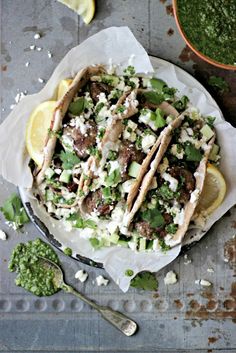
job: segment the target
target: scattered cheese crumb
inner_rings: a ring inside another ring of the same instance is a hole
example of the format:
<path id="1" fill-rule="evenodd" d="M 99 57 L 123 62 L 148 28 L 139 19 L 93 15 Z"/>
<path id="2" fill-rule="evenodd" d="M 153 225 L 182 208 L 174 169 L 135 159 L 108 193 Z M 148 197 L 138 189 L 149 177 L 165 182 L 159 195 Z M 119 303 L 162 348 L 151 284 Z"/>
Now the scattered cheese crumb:
<path id="1" fill-rule="evenodd" d="M 41 51 L 43 49 L 41 47 L 37 47 L 36 49 L 37 51 Z"/>
<path id="2" fill-rule="evenodd" d="M 187 265 L 191 263 L 192 261 L 193 260 L 189 259 L 187 254 L 184 255 L 184 261 L 185 259 L 184 264 L 185 265 Z"/>
<path id="3" fill-rule="evenodd" d="M 41 37 L 42 36 L 38 33 L 37 32 L 34 36 L 34 39 L 40 39 Z"/>
<path id="4" fill-rule="evenodd" d="M 30 48 L 30 50 L 35 50 L 36 46 L 35 45 L 31 45 Z"/>
<path id="5" fill-rule="evenodd" d="M 52 53 L 49 51 L 47 51 L 47 54 L 49 58 L 52 58 Z"/>
<path id="6" fill-rule="evenodd" d="M 212 283 L 207 280 L 203 279 L 199 279 L 201 280 L 195 280 L 195 284 L 198 284 L 199 285 L 208 287 L 212 285 Z"/>
<path id="7" fill-rule="evenodd" d="M 177 283 L 177 276 L 175 272 L 173 271 L 169 271 L 166 275 L 164 279 L 165 286 L 166 285 L 168 285 Z"/>
<path id="8" fill-rule="evenodd" d="M 27 68 L 30 64 L 30 62 L 26 62 L 25 65 Z"/>
<path id="9" fill-rule="evenodd" d="M 1 230 L 0 231 L 0 239 L 5 241 L 7 238 L 7 236 L 5 232 Z"/>
<path id="10" fill-rule="evenodd" d="M 41 78 L 38 78 L 38 82 L 43 83 L 44 83 L 45 80 Z"/>
<path id="11" fill-rule="evenodd" d="M 99 275 L 100 276 L 96 277 L 96 281 L 98 286 L 105 285 L 103 286 L 107 286 L 107 285 L 109 282 L 109 280 L 104 278 L 103 276 Z"/>
<path id="12" fill-rule="evenodd" d="M 88 277 L 88 273 L 83 270 L 80 270 L 75 273 L 75 278 L 79 280 L 79 281 L 83 283 L 84 282 L 86 281 Z"/>
<path id="13" fill-rule="evenodd" d="M 212 273 L 214 273 L 214 269 L 213 268 L 209 268 L 208 267 L 207 272 Z"/>

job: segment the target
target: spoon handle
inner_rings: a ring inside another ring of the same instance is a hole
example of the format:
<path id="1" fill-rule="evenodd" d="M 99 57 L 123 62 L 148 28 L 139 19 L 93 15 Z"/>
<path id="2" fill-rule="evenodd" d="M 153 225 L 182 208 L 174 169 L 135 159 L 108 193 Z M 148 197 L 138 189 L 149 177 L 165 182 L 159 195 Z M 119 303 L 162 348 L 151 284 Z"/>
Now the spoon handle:
<path id="1" fill-rule="evenodd" d="M 115 311 L 108 307 L 101 306 L 97 304 L 91 300 L 87 298 L 79 292 L 78 292 L 72 287 L 70 285 L 64 284 L 62 288 L 64 290 L 69 293 L 73 294 L 101 313 L 102 317 L 105 319 L 122 332 L 127 336 L 129 336 L 133 335 L 136 331 L 138 327 L 136 323 L 127 317 L 123 314 L 119 312 Z"/>

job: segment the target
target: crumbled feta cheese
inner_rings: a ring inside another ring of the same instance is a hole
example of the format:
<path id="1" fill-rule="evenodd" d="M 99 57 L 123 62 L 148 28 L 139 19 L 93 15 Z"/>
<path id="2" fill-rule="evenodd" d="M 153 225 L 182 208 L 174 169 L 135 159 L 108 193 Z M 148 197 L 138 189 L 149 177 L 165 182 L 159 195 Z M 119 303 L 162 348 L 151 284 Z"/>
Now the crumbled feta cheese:
<path id="1" fill-rule="evenodd" d="M 166 171 L 169 166 L 169 162 L 167 158 L 165 157 L 164 157 L 162 162 L 160 165 L 159 163 L 158 170 L 160 173 L 161 174 L 162 174 Z"/>
<path id="2" fill-rule="evenodd" d="M 44 83 L 46 81 L 44 79 L 40 78 L 38 78 L 38 82 L 40 83 Z"/>
<path id="3" fill-rule="evenodd" d="M 4 241 L 7 239 L 7 236 L 5 232 L 0 229 L 0 239 Z"/>
<path id="4" fill-rule="evenodd" d="M 142 148 L 145 153 L 148 153 L 149 149 L 149 148 L 153 146 L 156 140 L 156 137 L 155 136 L 150 134 L 151 135 L 145 135 L 142 139 Z"/>
<path id="5" fill-rule="evenodd" d="M 35 45 L 31 45 L 30 48 L 30 50 L 35 50 L 36 46 Z"/>
<path id="6" fill-rule="evenodd" d="M 27 68 L 30 64 L 30 62 L 26 62 L 25 65 Z"/>
<path id="7" fill-rule="evenodd" d="M 203 279 L 199 279 L 201 280 L 195 280 L 195 284 L 198 284 L 199 285 L 208 287 L 212 285 L 212 283 L 207 280 Z"/>
<path id="8" fill-rule="evenodd" d="M 171 147 L 170 151 L 172 155 L 173 155 L 179 159 L 183 159 L 184 155 L 184 151 L 181 147 L 181 152 L 178 152 L 177 144 L 173 144 Z"/>
<path id="9" fill-rule="evenodd" d="M 57 168 L 54 170 L 56 174 L 60 175 L 62 171 L 60 168 Z M 46 174 L 46 173 L 45 172 L 45 174 Z"/>
<path id="10" fill-rule="evenodd" d="M 176 213 L 176 214 L 173 221 L 174 221 L 174 223 L 179 225 L 183 225 L 185 216 L 184 208 L 182 208 L 180 212 Z"/>
<path id="11" fill-rule="evenodd" d="M 120 171 L 120 163 L 119 165 L 118 161 L 109 161 L 110 168 L 109 173 L 110 175 L 114 170 L 119 169 Z"/>
<path id="12" fill-rule="evenodd" d="M 105 103 L 106 104 L 107 103 L 107 99 L 105 93 L 103 92 L 101 92 L 98 96 L 99 103 Z"/>
<path id="13" fill-rule="evenodd" d="M 131 120 L 128 120 L 128 127 L 132 129 L 133 131 L 137 129 L 136 128 L 139 126 Z"/>
<path id="14" fill-rule="evenodd" d="M 52 58 L 52 53 L 48 50 L 47 52 L 48 58 Z"/>
<path id="15" fill-rule="evenodd" d="M 185 254 L 184 257 L 184 265 L 187 265 L 191 263 L 192 261 L 193 260 L 189 259 L 187 254 Z"/>
<path id="16" fill-rule="evenodd" d="M 212 273 L 214 273 L 214 269 L 213 268 L 209 268 L 208 267 L 207 272 Z"/>
<path id="17" fill-rule="evenodd" d="M 75 278 L 79 280 L 79 281 L 83 283 L 84 282 L 86 281 L 88 277 L 88 273 L 83 270 L 78 270 L 75 274 Z"/>
<path id="18" fill-rule="evenodd" d="M 42 48 L 40 47 L 36 47 L 37 52 L 38 51 L 42 51 Z"/>
<path id="19" fill-rule="evenodd" d="M 85 125 L 85 119 L 81 116 L 77 117 L 76 118 L 76 129 L 79 129 L 82 135 L 85 135 L 87 131 L 88 126 L 87 125 L 86 123 Z"/>
<path id="20" fill-rule="evenodd" d="M 177 190 L 178 184 L 178 180 L 174 178 L 169 174 L 165 172 L 165 173 L 162 174 L 162 178 L 166 181 L 169 182 L 169 186 L 172 191 L 175 192 Z"/>
<path id="21" fill-rule="evenodd" d="M 195 203 L 197 201 L 200 191 L 199 189 L 195 189 L 191 194 L 190 201 L 190 203 Z"/>
<path id="22" fill-rule="evenodd" d="M 41 35 L 38 33 L 37 32 L 34 36 L 34 40 L 35 38 L 36 40 L 41 38 Z"/>
<path id="23" fill-rule="evenodd" d="M 165 285 L 169 285 L 177 283 L 177 276 L 175 272 L 173 271 L 169 271 L 166 275 L 164 279 L 164 281 Z"/>
<path id="24" fill-rule="evenodd" d="M 120 80 L 118 84 L 116 85 L 116 89 L 123 91 L 124 91 L 125 85 L 124 79 L 122 78 L 120 78 Z"/>
<path id="25" fill-rule="evenodd" d="M 109 280 L 100 275 L 97 277 L 96 276 L 96 281 L 98 286 L 105 285 L 103 286 L 107 286 L 107 285 L 109 282 Z"/>

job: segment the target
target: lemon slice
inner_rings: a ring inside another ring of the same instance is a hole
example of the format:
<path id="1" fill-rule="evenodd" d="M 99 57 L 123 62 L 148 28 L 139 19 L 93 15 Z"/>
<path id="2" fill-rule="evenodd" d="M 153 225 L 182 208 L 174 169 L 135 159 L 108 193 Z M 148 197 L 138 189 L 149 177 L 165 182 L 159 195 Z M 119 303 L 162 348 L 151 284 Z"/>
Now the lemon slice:
<path id="1" fill-rule="evenodd" d="M 57 99 L 58 100 L 67 92 L 69 87 L 71 84 L 73 80 L 71 79 L 65 79 L 61 80 L 58 86 Z"/>
<path id="2" fill-rule="evenodd" d="M 219 169 L 212 165 L 213 164 L 208 163 L 207 168 L 206 177 L 204 183 L 204 185 L 196 211 L 197 214 L 210 215 L 214 210 L 220 206 L 224 199 L 226 192 L 226 183 L 224 178 L 222 174 Z"/>
<path id="3" fill-rule="evenodd" d="M 95 13 L 95 0 L 57 0 L 71 9 L 75 11 L 79 15 L 80 15 L 85 23 L 85 24 L 89 24 L 93 18 Z"/>
<path id="4" fill-rule="evenodd" d="M 26 129 L 26 145 L 28 152 L 30 156 L 35 162 L 39 166 L 41 166 L 43 162 L 43 150 L 45 146 L 45 141 L 48 135 L 48 130 L 50 126 L 57 103 L 56 101 L 47 101 L 42 103 L 31 113 Z"/>

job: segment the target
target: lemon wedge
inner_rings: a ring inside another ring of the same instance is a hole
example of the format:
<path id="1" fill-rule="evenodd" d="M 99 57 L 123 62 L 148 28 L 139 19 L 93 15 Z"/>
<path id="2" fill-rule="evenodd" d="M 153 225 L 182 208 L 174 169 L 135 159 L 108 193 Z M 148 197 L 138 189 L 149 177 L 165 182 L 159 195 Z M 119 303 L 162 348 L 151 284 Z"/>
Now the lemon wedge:
<path id="1" fill-rule="evenodd" d="M 198 205 L 195 213 L 202 214 L 206 216 L 209 215 L 216 209 L 220 206 L 224 199 L 226 192 L 226 183 L 224 178 L 222 174 L 219 169 L 212 165 L 213 164 L 208 163 L 207 168 L 206 177 L 204 183 L 203 191 L 202 191 Z"/>
<path id="2" fill-rule="evenodd" d="M 89 24 L 92 20 L 94 16 L 95 12 L 95 0 L 57 0 L 71 9 L 75 11 L 79 15 L 80 15 L 85 23 L 85 24 Z"/>
<path id="3" fill-rule="evenodd" d="M 41 166 L 43 162 L 43 150 L 45 146 L 45 141 L 48 135 L 48 130 L 50 126 L 57 103 L 56 101 L 47 101 L 42 103 L 31 113 L 26 129 L 26 147 L 30 156 L 35 162 L 39 166 Z"/>
<path id="4" fill-rule="evenodd" d="M 68 90 L 68 89 L 71 84 L 73 80 L 71 79 L 65 79 L 61 80 L 58 86 L 57 96 L 57 100 L 61 99 L 62 95 L 63 97 L 64 95 Z"/>

